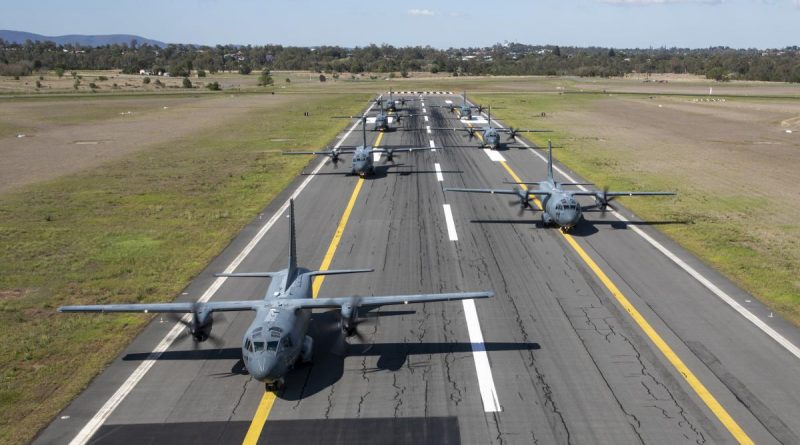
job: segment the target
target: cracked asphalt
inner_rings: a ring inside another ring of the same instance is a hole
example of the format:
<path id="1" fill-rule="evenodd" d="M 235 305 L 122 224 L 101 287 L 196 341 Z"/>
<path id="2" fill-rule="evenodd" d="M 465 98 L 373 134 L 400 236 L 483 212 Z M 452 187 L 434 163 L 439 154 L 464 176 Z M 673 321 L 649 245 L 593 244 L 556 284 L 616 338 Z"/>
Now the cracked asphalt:
<path id="1" fill-rule="evenodd" d="M 475 303 L 501 411 L 485 413 L 462 303 L 454 302 L 383 308 L 370 314 L 361 328 L 366 343 L 340 341 L 335 311 L 315 313 L 311 334 L 315 339 L 314 361 L 291 372 L 271 411 L 258 443 L 401 443 L 526 444 L 731 443 L 733 437 L 555 230 L 538 227 L 539 213 L 527 210 L 520 217 L 505 197 L 444 193 L 442 187 L 496 187 L 512 178 L 461 132 L 435 131 L 428 135 L 423 127 L 453 127 L 463 125 L 441 106 L 447 97 L 425 97 L 430 122 L 419 116 L 405 120 L 402 127 L 422 130 L 386 132 L 381 145 L 427 146 L 432 138 L 439 150 L 396 155 L 395 165 L 379 161 L 379 175 L 365 181 L 330 268 L 374 267 L 375 273 L 326 278 L 320 293 L 329 296 L 494 290 L 496 297 Z M 611 224 L 591 224 L 601 216 L 589 212 L 574 234 L 577 240 L 756 443 L 800 443 L 800 363 L 631 231 Z M 263 394 L 263 386 L 244 374 L 236 352 L 253 314 L 234 313 L 214 323 L 214 331 L 225 341 L 220 350 L 204 344 L 195 352 L 189 338 L 176 342 L 115 410 L 93 438 L 91 443 L 241 443 Z M 319 267 L 357 179 L 341 175 L 350 158 L 336 171 L 327 163 L 296 200 L 299 262 L 307 268 Z M 75 435 L 173 325 L 155 320 L 94 383 L 39 435 L 34 443 L 64 443 Z M 301 176 L 254 220 L 208 268 L 191 283 L 179 300 L 195 300 L 278 208 L 306 176 Z M 288 225 L 282 217 L 241 265 L 240 271 L 267 271 L 285 268 Z M 531 152 L 515 144 L 500 152 L 524 181 L 544 178 L 546 165 Z M 213 299 L 262 298 L 267 282 L 258 279 L 227 280 Z M 737 298 L 752 298 L 647 227 L 643 227 Z M 449 241 L 442 205 L 451 204 L 459 241 Z M 798 330 L 779 324 L 783 334 L 799 344 Z M 355 130 L 343 144 L 356 145 L 362 136 Z M 437 181 L 433 163 L 440 163 L 445 181 Z"/>

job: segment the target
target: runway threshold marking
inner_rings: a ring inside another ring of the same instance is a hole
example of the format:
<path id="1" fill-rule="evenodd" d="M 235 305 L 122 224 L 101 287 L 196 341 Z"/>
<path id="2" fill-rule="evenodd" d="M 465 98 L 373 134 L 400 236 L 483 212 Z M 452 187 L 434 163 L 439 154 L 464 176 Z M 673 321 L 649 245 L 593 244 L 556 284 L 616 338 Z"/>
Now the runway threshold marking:
<path id="1" fill-rule="evenodd" d="M 614 283 L 577 242 L 572 236 L 559 230 L 559 232 L 578 255 L 604 285 L 613 296 L 638 325 L 701 399 L 717 418 L 728 430 L 740 444 L 754 444 L 752 440 L 682 360 L 645 318 L 625 296 Z M 516 182 L 522 182 L 520 178 L 506 162 L 501 162 L 503 166 Z M 541 211 L 542 207 L 540 200 L 534 197 L 534 201 Z M 528 189 L 523 183 L 521 186 L 524 190 Z"/>
<path id="2" fill-rule="evenodd" d="M 725 292 L 694 268 L 684 261 L 662 244 L 654 239 L 640 228 L 634 225 L 626 226 L 637 234 L 691 276 L 703 286 L 756 326 L 794 356 L 800 360 L 800 348 L 775 330 Z M 546 158 L 527 144 L 524 140 L 517 138 L 520 143 L 546 163 Z M 619 220 L 625 223 L 630 223 L 628 219 L 616 210 L 609 209 L 609 212 Z M 578 182 L 559 167 L 554 165 L 555 170 L 571 182 Z M 588 191 L 586 187 L 578 186 L 582 191 Z"/>
<path id="3" fill-rule="evenodd" d="M 329 269 L 359 194 L 364 182 L 364 178 L 359 178 L 356 184 L 327 250 L 322 262 L 318 270 L 327 270 Z M 260 437 L 277 395 L 273 392 L 265 391 L 260 402 L 243 442 L 243 445 L 255 445 Z M 325 276 L 316 276 L 312 284 L 312 297 L 316 298 L 325 279 Z M 383 133 L 379 133 L 378 137 L 373 145 L 374 147 L 378 147 L 383 137 Z"/>
<path id="4" fill-rule="evenodd" d="M 451 208 L 450 204 L 445 204 L 443 205 L 445 216 L 446 222 L 449 238 L 452 241 L 457 241 L 458 239 L 455 226 Z"/>
<path id="5" fill-rule="evenodd" d="M 136 386 L 160 357 L 184 331 L 185 324 L 191 321 L 188 315 L 183 317 L 181 322 L 176 322 L 173 327 L 133 372 L 69 443 L 69 445 L 85 445 L 92 437 L 125 398 Z M 225 273 L 233 273 L 287 210 L 291 199 L 296 199 L 325 164 L 328 159 L 322 159 L 312 172 L 297 188 L 223 271 Z M 217 277 L 197 301 L 208 302 L 227 280 L 227 277 Z M 338 149 L 361 122 L 354 123 L 334 147 Z M 369 112 L 376 104 L 372 103 L 367 109 L 365 113 Z"/>
<path id="6" fill-rule="evenodd" d="M 438 182 L 443 182 L 443 177 L 441 167 L 439 163 L 435 163 L 434 168 L 435 166 L 436 177 Z"/>

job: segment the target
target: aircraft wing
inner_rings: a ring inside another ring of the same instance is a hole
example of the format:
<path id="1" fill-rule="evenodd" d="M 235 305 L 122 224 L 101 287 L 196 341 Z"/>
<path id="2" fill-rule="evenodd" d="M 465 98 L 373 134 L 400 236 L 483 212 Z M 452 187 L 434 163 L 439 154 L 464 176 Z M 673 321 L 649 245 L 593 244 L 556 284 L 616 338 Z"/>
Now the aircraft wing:
<path id="1" fill-rule="evenodd" d="M 286 152 L 282 152 L 283 155 L 331 155 L 334 153 L 331 151 L 290 151 Z M 355 150 L 347 149 L 340 149 L 337 153 L 342 154 L 353 153 Z"/>
<path id="2" fill-rule="evenodd" d="M 499 194 L 515 195 L 519 196 L 521 190 L 505 189 L 481 189 L 459 188 L 444 188 L 445 191 L 476 193 Z M 524 191 L 529 195 L 544 196 L 550 195 L 550 191 L 533 190 Z"/>
<path id="3" fill-rule="evenodd" d="M 605 196 L 609 197 L 634 196 L 671 196 L 677 194 L 674 192 L 605 192 Z M 571 191 L 570 193 L 575 196 L 602 196 L 604 193 L 601 191 Z"/>
<path id="4" fill-rule="evenodd" d="M 513 129 L 513 130 L 509 128 L 496 128 L 495 130 L 498 132 L 509 133 L 513 132 L 514 133 L 533 133 L 548 132 L 552 132 L 552 130 L 548 130 L 526 129 Z"/>
<path id="5" fill-rule="evenodd" d="M 395 153 L 406 152 L 423 151 L 427 151 L 431 149 L 430 147 L 414 147 L 412 148 L 394 148 L 390 149 L 382 148 L 372 148 L 369 152 L 376 153 L 386 153 L 390 152 Z"/>
<path id="6" fill-rule="evenodd" d="M 197 302 L 165 303 L 139 304 L 86 305 L 64 306 L 58 308 L 58 312 L 98 312 L 102 313 L 113 312 L 176 313 L 190 313 L 200 310 L 207 310 L 208 312 L 221 311 L 240 311 L 255 310 L 264 303 L 262 300 L 245 300 L 241 301 L 229 301 L 207 302 L 203 303 Z"/>
<path id="7" fill-rule="evenodd" d="M 308 309 L 319 308 L 339 308 L 345 305 L 357 302 L 357 306 L 370 306 L 374 307 L 386 305 L 392 305 L 433 302 L 483 298 L 488 298 L 494 295 L 492 291 L 485 291 L 481 292 L 448 293 L 430 294 L 407 295 L 387 296 L 375 296 L 359 297 L 355 296 L 308 299 L 289 300 L 295 307 Z"/>

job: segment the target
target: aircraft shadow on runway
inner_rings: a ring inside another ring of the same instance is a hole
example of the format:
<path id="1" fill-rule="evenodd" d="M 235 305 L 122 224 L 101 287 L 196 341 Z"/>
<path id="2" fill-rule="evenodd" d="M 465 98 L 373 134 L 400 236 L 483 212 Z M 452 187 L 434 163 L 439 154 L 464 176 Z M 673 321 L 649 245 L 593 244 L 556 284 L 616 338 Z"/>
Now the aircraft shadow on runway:
<path id="1" fill-rule="evenodd" d="M 365 176 L 365 179 L 369 180 L 382 179 L 392 175 L 396 175 L 405 176 L 413 174 L 434 174 L 438 173 L 445 174 L 460 174 L 464 171 L 452 170 L 443 170 L 439 172 L 432 170 L 414 170 L 412 166 L 401 163 L 377 163 L 374 168 L 374 174 Z M 340 171 L 333 169 L 327 171 L 315 173 L 309 173 L 303 172 L 302 176 L 354 176 L 349 171 L 349 166 L 338 167 Z M 396 171 L 391 170 L 396 169 Z"/>
<path id="2" fill-rule="evenodd" d="M 594 220 L 583 219 L 569 231 L 569 234 L 578 237 L 585 237 L 599 232 L 597 226 L 607 225 L 614 229 L 620 230 L 624 230 L 631 226 L 683 225 L 693 224 L 689 221 L 684 221 L 678 220 L 634 221 L 604 220 L 600 219 Z M 551 226 L 545 227 L 539 219 L 532 219 L 526 215 L 517 219 L 480 219 L 470 220 L 471 223 L 480 224 L 514 224 L 529 225 L 538 229 L 551 229 L 555 230 L 556 228 Z"/>
<path id="3" fill-rule="evenodd" d="M 404 366 L 409 356 L 418 355 L 432 355 L 454 353 L 468 353 L 473 351 L 473 344 L 469 342 L 406 342 L 372 343 L 373 331 L 380 332 L 380 325 L 362 328 L 365 342 L 360 344 L 356 338 L 345 338 L 340 332 L 338 309 L 313 314 L 309 334 L 314 338 L 314 351 L 312 363 L 299 365 L 286 376 L 286 388 L 277 396 L 286 400 L 299 400 L 317 393 L 338 382 L 344 374 L 344 362 L 347 357 L 379 357 L 374 367 L 366 369 L 367 373 L 384 372 L 396 372 Z M 164 351 L 156 360 L 235 360 L 230 372 L 213 374 L 213 377 L 247 376 L 247 372 L 242 361 L 240 348 L 221 348 L 201 349 L 202 347 L 196 349 Z M 507 351 L 527 351 L 540 349 L 539 343 L 496 342 L 487 342 L 480 345 L 487 352 Z M 126 354 L 122 359 L 126 361 L 138 361 L 152 359 L 151 352 Z M 412 314 L 416 311 L 380 311 L 377 318 L 389 316 Z"/>

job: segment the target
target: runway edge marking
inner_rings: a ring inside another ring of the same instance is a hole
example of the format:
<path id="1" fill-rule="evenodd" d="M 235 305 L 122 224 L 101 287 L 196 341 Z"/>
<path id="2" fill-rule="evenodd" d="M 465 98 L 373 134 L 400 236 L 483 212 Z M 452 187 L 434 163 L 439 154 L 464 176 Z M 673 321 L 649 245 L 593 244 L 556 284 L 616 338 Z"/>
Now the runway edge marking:
<path id="1" fill-rule="evenodd" d="M 694 268 L 681 259 L 666 247 L 638 227 L 628 224 L 629 228 L 640 236 L 650 244 L 719 298 L 774 340 L 795 357 L 800 359 L 800 348 L 775 330 L 725 292 Z M 546 158 L 518 137 L 517 140 L 533 153 L 546 162 Z M 577 181 L 556 165 L 553 166 L 555 170 L 571 182 Z M 609 212 L 622 222 L 628 223 L 631 221 L 615 210 Z M 583 186 L 578 186 L 583 191 L 589 190 Z"/>
<path id="2" fill-rule="evenodd" d="M 124 399 L 133 389 L 156 362 L 159 357 L 169 348 L 185 327 L 181 322 L 177 322 L 150 354 L 133 372 L 118 389 L 69 443 L 69 445 L 85 445 Z M 225 269 L 223 273 L 233 273 L 288 208 L 290 199 L 295 199 L 305 188 L 326 163 L 327 159 L 322 159 L 310 176 L 306 178 L 241 251 Z M 211 298 L 227 279 L 227 277 L 217 277 L 197 301 L 206 302 Z M 360 123 L 356 121 L 335 146 L 336 149 L 343 143 Z M 188 323 L 190 320 L 188 315 L 181 320 Z M 367 113 L 374 107 L 374 103 L 367 108 Z"/>
<path id="3" fill-rule="evenodd" d="M 328 270 L 330 266 L 354 207 L 356 201 L 364 182 L 364 178 L 359 178 L 349 200 L 330 243 L 322 262 L 318 270 Z M 254 445 L 258 442 L 276 397 L 274 392 L 265 391 L 243 441 L 243 445 Z M 316 298 L 326 276 L 318 276 L 314 278 L 312 286 L 312 297 Z M 380 133 L 374 144 L 377 147 L 382 139 L 383 133 Z"/>
<path id="4" fill-rule="evenodd" d="M 629 314 L 647 336 L 691 387 L 717 418 L 740 444 L 750 445 L 755 444 L 738 424 L 668 344 L 649 323 L 645 318 L 625 296 L 614 283 L 577 242 L 572 236 L 566 233 L 558 231 L 584 262 L 595 274 L 611 294 Z M 522 182 L 518 176 L 507 163 L 503 161 L 503 166 L 516 182 Z M 537 198 L 533 199 L 541 210 L 541 203 Z M 522 185 L 523 189 L 527 189 L 526 185 Z"/>

